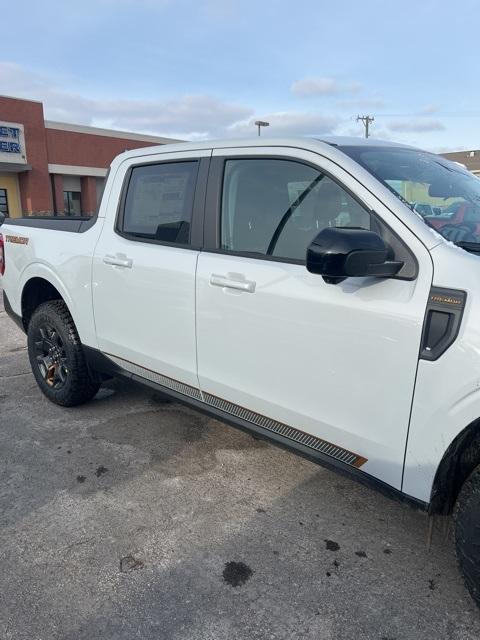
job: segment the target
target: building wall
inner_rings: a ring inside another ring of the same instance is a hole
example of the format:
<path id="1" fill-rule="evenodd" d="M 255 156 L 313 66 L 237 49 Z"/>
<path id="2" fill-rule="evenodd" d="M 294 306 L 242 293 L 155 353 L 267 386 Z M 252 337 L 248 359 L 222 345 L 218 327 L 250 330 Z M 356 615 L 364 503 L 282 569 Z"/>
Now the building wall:
<path id="1" fill-rule="evenodd" d="M 103 178 L 96 178 L 96 183 L 97 203 L 97 209 L 100 204 L 104 189 L 106 180 Z"/>
<path id="2" fill-rule="evenodd" d="M 466 151 L 452 152 L 441 154 L 444 157 L 450 160 L 458 162 L 466 166 L 468 170 L 476 174 L 480 174 L 480 150 L 470 150 Z"/>
<path id="3" fill-rule="evenodd" d="M 55 174 L 51 176 L 51 182 L 52 190 L 53 204 L 52 213 L 61 214 L 64 212 L 64 183 L 62 175 Z"/>
<path id="4" fill-rule="evenodd" d="M 52 199 L 50 181 L 48 170 L 47 150 L 44 121 L 43 107 L 41 103 L 6 97 L 0 97 L 0 120 L 5 121 L 17 122 L 24 125 L 27 161 L 32 169 L 18 174 L 18 181 L 21 197 L 22 212 L 29 214 L 52 212 Z"/>
<path id="5" fill-rule="evenodd" d="M 48 160 L 51 169 L 55 174 L 53 178 L 56 192 L 60 192 L 60 184 L 63 179 L 63 190 L 81 190 L 81 201 L 82 213 L 86 215 L 93 215 L 97 209 L 104 183 L 104 176 L 114 157 L 127 150 L 150 146 L 175 141 L 155 137 L 132 134 L 92 128 L 79 125 L 71 125 L 46 121 L 46 133 Z M 80 189 L 71 188 L 72 181 L 71 177 L 72 171 L 79 179 Z M 58 195 L 55 200 L 56 213 L 62 213 Z M 74 170 L 80 166 L 83 175 Z"/>
<path id="6" fill-rule="evenodd" d="M 58 164 L 79 166 L 108 168 L 114 157 L 126 150 L 144 147 L 152 146 L 153 142 L 147 142 L 67 131 L 47 128 L 46 133 L 48 160 L 49 164 Z"/>
<path id="7" fill-rule="evenodd" d="M 178 141 L 158 137 L 62 123 L 45 121 L 42 103 L 8 97 L 0 96 L 0 122 L 23 125 L 27 165 L 9 166 L 8 157 L 0 160 L 0 180 L 4 180 L 9 198 L 11 215 L 20 215 L 64 213 L 64 191 L 81 191 L 82 213 L 92 215 L 96 210 L 107 170 L 115 156 L 127 150 Z M 20 204 L 15 206 L 14 200 L 20 193 Z M 80 187 L 72 188 L 74 183 Z"/>

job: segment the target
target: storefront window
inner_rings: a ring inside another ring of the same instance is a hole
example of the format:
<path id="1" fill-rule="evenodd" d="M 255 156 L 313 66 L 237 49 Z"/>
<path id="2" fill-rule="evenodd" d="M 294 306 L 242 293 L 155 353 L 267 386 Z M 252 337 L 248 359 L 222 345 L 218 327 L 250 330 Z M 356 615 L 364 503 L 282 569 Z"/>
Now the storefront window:
<path id="1" fill-rule="evenodd" d="M 9 216 L 8 201 L 7 194 L 7 190 L 5 189 L 0 189 L 0 213 L 4 214 L 7 218 Z"/>
<path id="2" fill-rule="evenodd" d="M 64 211 L 65 215 L 76 216 L 81 216 L 81 193 L 74 191 L 64 191 Z"/>

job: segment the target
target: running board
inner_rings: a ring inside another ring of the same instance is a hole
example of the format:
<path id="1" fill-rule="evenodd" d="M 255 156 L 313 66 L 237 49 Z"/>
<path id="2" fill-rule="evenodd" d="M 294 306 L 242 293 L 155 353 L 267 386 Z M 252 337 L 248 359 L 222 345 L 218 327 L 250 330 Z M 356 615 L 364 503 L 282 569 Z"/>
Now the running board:
<path id="1" fill-rule="evenodd" d="M 368 462 L 366 458 L 329 442 L 271 418 L 245 408 L 206 392 L 202 392 L 199 388 L 191 386 L 118 357 L 110 354 L 105 354 L 109 359 L 124 370 L 138 377 L 201 403 L 229 415 L 266 430 L 303 446 L 313 451 L 323 454 L 340 462 L 358 469 Z"/>

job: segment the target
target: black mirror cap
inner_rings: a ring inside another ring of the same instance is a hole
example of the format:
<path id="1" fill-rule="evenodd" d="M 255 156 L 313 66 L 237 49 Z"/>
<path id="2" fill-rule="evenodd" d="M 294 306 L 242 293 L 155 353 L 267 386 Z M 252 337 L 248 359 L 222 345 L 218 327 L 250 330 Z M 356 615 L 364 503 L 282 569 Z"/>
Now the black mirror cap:
<path id="1" fill-rule="evenodd" d="M 378 234 L 368 230 L 357 228 L 333 228 L 324 228 L 316 237 L 307 249 L 306 267 L 309 272 L 324 276 L 325 281 L 333 284 L 340 282 L 349 277 L 375 276 L 380 277 L 390 277 L 396 274 L 403 265 L 402 262 L 388 261 L 390 249 Z"/>
<path id="2" fill-rule="evenodd" d="M 0 212 L 0 227 L 5 221 L 6 217 L 4 213 L 2 212 Z"/>

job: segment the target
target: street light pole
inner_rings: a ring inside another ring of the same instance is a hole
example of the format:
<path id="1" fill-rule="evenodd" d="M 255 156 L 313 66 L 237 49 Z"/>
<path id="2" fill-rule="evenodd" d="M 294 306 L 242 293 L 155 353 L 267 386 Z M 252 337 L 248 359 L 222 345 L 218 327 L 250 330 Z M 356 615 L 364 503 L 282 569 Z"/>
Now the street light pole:
<path id="1" fill-rule="evenodd" d="M 257 120 L 256 122 L 255 120 L 255 124 L 258 128 L 258 136 L 262 135 L 261 134 L 261 127 L 265 127 L 269 126 L 270 123 L 269 122 Z"/>

